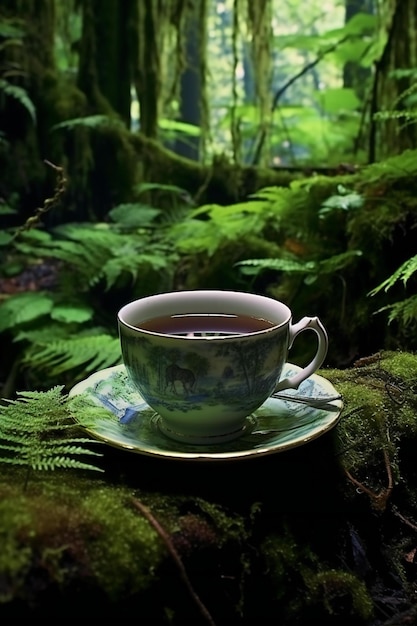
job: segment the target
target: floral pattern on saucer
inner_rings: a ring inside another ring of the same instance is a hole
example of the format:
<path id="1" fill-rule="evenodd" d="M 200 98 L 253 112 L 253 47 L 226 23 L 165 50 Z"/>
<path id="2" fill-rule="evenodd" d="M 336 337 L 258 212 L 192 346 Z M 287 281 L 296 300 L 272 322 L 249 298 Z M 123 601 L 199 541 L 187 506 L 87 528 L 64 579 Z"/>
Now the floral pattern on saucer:
<path id="1" fill-rule="evenodd" d="M 233 441 L 220 444 L 187 444 L 172 440 L 159 431 L 157 414 L 150 408 L 130 381 L 124 365 L 118 365 L 95 373 L 71 389 L 69 396 L 98 408 L 87 418 L 76 418 L 77 423 L 93 437 L 114 446 L 145 455 L 171 459 L 200 461 L 235 460 L 280 452 L 308 443 L 333 428 L 339 421 L 343 407 L 342 399 L 329 381 L 316 374 L 304 381 L 297 390 L 286 390 L 284 394 L 271 397 L 249 418 L 243 436 Z M 282 375 L 287 377 L 301 370 L 296 365 L 286 364 Z"/>

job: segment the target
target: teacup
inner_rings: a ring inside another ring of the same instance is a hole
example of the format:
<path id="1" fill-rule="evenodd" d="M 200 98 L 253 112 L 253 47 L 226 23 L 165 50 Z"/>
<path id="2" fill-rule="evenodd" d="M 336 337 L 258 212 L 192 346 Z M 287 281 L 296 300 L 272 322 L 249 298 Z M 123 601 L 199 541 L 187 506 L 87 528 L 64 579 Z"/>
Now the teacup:
<path id="1" fill-rule="evenodd" d="M 158 426 L 164 434 L 178 441 L 196 444 L 218 443 L 233 440 L 248 430 L 249 417 L 275 392 L 289 388 L 295 389 L 321 366 L 327 354 L 328 340 L 326 332 L 318 317 L 305 317 L 293 325 L 291 310 L 283 303 L 272 298 L 243 292 L 212 290 L 192 290 L 158 294 L 138 299 L 123 306 L 118 313 L 118 323 L 123 361 L 130 378 L 146 402 L 158 415 Z M 304 330 L 313 330 L 318 339 L 316 353 L 310 363 L 293 376 L 280 380 L 281 373 L 294 339 Z"/>

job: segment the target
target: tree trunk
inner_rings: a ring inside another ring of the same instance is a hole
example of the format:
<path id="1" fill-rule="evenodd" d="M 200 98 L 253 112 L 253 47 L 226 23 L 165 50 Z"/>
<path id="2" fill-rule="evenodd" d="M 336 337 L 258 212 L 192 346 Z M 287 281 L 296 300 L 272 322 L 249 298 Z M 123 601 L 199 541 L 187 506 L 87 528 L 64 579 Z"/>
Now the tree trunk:
<path id="1" fill-rule="evenodd" d="M 371 114 L 372 116 L 379 111 L 394 111 L 402 113 L 407 109 L 407 102 L 404 95 L 413 83 L 415 68 L 417 64 L 417 39 L 415 35 L 417 28 L 417 13 L 415 0 L 402 0 L 395 4 L 385 47 L 380 59 L 376 66 L 376 73 Z M 386 121 L 373 122 L 370 135 L 370 161 L 380 160 L 389 156 L 401 153 L 406 149 L 415 148 L 417 144 L 417 128 L 415 124 L 406 123 L 405 118 L 397 119 L 393 118 Z"/>
<path id="2" fill-rule="evenodd" d="M 202 97 L 201 85 L 202 79 L 200 72 L 200 47 L 199 43 L 201 28 L 196 10 L 188 16 L 185 32 L 185 59 L 186 67 L 182 74 L 180 82 L 180 120 L 185 123 L 194 125 L 200 128 L 201 120 L 201 110 L 200 105 Z M 176 139 L 175 152 L 184 157 L 198 161 L 199 157 L 200 138 L 197 136 L 192 136 L 184 134 Z"/>
<path id="3" fill-rule="evenodd" d="M 22 39 L 8 45 L 0 46 L 0 79 L 4 68 L 10 62 L 13 72 L 4 74 L 5 79 L 10 86 L 24 89 L 25 105 L 18 98 L 6 97 L 0 103 L 1 124 L 0 128 L 4 133 L 7 150 L 0 151 L 0 195 L 7 199 L 10 194 L 18 190 L 20 205 L 25 216 L 26 204 L 30 202 L 32 207 L 44 195 L 40 191 L 47 175 L 47 169 L 42 162 L 45 157 L 51 159 L 53 141 L 49 133 L 50 127 L 50 105 L 53 99 L 49 96 L 55 87 L 54 34 L 55 19 L 54 0 L 21 0 L 16 8 L 16 2 L 5 0 L 1 7 L 2 16 L 24 33 Z M 33 117 L 28 113 L 30 105 L 36 113 Z"/>
<path id="4" fill-rule="evenodd" d="M 135 84 L 140 110 L 140 128 L 142 133 L 149 137 L 157 137 L 158 128 L 159 98 L 161 89 L 160 76 L 161 60 L 160 56 L 159 35 L 163 15 L 158 14 L 159 3 L 152 0 L 142 0 L 138 4 L 139 31 L 138 36 L 138 59 L 135 71 Z"/>

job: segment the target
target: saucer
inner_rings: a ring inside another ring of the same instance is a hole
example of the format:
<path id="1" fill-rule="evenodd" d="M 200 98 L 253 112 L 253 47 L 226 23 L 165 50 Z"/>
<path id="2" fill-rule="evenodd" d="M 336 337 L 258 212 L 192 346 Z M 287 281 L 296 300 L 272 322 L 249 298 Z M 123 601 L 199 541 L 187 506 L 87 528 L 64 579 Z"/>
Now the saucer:
<path id="1" fill-rule="evenodd" d="M 216 444 L 190 444 L 172 440 L 161 431 L 159 416 L 148 405 L 130 381 L 124 365 L 118 365 L 97 372 L 75 385 L 69 392 L 69 397 L 91 407 L 88 411 L 81 411 L 75 419 L 92 437 L 124 450 L 159 458 L 198 461 L 226 461 L 257 457 L 285 451 L 310 442 L 332 429 L 339 421 L 343 407 L 342 398 L 328 380 L 316 374 L 303 381 L 297 390 L 289 389 L 267 399 L 263 405 L 247 418 L 242 435 L 232 441 Z M 298 366 L 288 363 L 284 366 L 282 377 L 288 377 L 301 370 Z"/>

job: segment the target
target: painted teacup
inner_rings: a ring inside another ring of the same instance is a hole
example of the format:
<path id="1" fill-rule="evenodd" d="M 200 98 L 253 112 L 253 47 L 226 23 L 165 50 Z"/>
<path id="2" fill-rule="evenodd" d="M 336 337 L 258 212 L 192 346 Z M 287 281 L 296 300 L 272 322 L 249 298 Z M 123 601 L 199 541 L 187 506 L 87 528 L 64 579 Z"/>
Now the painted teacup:
<path id="1" fill-rule="evenodd" d="M 232 440 L 242 435 L 247 429 L 248 417 L 261 406 L 273 392 L 289 388 L 296 388 L 322 365 L 327 353 L 328 343 L 327 333 L 318 317 L 305 317 L 293 325 L 291 310 L 283 303 L 268 297 L 242 292 L 211 290 L 199 290 L 165 293 L 142 298 L 125 305 L 117 314 L 123 360 L 130 377 L 144 399 L 159 414 L 159 426 L 167 436 L 180 441 L 199 444 L 216 443 Z M 290 378 L 280 380 L 281 372 L 295 337 L 304 330 L 313 330 L 318 340 L 315 356 L 307 366 Z"/>

